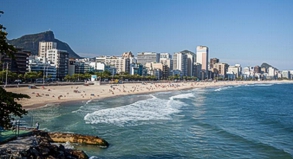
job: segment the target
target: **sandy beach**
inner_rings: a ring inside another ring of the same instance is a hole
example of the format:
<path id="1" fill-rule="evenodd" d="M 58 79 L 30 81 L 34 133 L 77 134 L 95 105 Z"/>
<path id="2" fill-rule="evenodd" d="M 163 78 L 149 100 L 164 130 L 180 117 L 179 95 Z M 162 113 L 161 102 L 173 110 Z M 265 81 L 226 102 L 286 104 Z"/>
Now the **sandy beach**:
<path id="1" fill-rule="evenodd" d="M 98 99 L 109 98 L 117 96 L 127 95 L 134 94 L 143 94 L 155 92 L 172 91 L 186 89 L 203 88 L 212 87 L 229 86 L 236 85 L 259 84 L 287 83 L 293 83 L 292 81 L 220 81 L 218 82 L 193 82 L 155 83 L 134 83 L 116 84 L 94 85 L 85 86 L 83 85 L 75 85 L 53 86 L 40 86 L 35 89 L 29 89 L 28 87 L 10 88 L 5 88 L 9 92 L 20 93 L 29 95 L 32 98 L 28 99 L 22 99 L 18 101 L 24 108 L 28 110 L 43 107 L 49 104 L 53 104 L 65 102 L 76 101 L 80 101 L 94 99 Z"/>

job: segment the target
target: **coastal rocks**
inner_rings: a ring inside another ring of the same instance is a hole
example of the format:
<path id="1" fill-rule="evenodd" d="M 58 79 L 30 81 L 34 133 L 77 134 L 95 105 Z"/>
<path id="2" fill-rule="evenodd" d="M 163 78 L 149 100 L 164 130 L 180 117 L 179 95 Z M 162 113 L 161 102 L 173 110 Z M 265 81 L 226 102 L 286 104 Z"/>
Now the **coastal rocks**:
<path id="1" fill-rule="evenodd" d="M 20 138 L 10 141 L 6 143 L 0 147 L 0 158 L 8 158 L 17 159 L 24 158 L 49 159 L 58 158 L 63 159 L 67 158 L 78 159 L 87 159 L 89 158 L 86 153 L 80 150 L 69 149 L 64 147 L 63 145 L 59 145 L 51 144 L 53 142 L 64 143 L 68 142 L 75 143 L 91 144 L 106 148 L 109 146 L 108 142 L 98 137 L 83 135 L 78 134 L 60 133 L 50 133 L 43 131 L 37 130 L 33 130 L 28 136 Z"/>
<path id="2" fill-rule="evenodd" d="M 101 147 L 106 148 L 109 146 L 108 142 L 103 139 L 99 138 L 99 137 L 84 135 L 77 134 L 65 133 L 47 133 L 54 142 L 63 143 L 69 142 L 74 143 L 89 144 L 93 145 L 97 145 Z"/>
<path id="3" fill-rule="evenodd" d="M 11 151 L 11 149 L 2 149 L 0 152 L 0 157 L 2 158 L 17 159 L 25 158 L 48 159 L 53 159 L 58 158 L 63 159 L 67 158 L 76 159 L 87 159 L 89 158 L 84 152 L 79 150 L 65 149 L 63 145 L 58 146 L 56 145 L 51 145 L 46 139 L 47 143 L 43 142 L 37 143 L 39 145 L 33 146 L 32 145 L 29 149 L 25 150 Z M 42 136 L 40 139 L 42 140 Z"/>

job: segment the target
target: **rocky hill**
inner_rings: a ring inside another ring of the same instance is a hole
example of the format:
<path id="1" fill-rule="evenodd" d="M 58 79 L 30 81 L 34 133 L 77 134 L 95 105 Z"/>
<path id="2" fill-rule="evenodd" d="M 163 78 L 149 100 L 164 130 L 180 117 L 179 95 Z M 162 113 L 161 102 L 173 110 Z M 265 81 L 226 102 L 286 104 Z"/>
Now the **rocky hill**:
<path id="1" fill-rule="evenodd" d="M 54 34 L 52 31 L 48 31 L 44 32 L 35 34 L 25 35 L 21 37 L 16 39 L 8 40 L 8 43 L 22 49 L 31 51 L 33 55 L 38 55 L 39 43 L 41 41 L 52 41 L 57 43 L 57 49 L 65 50 L 69 53 L 69 57 L 72 58 L 80 58 L 80 56 L 75 53 L 70 47 L 68 44 L 57 39 L 55 39 Z"/>
<path id="2" fill-rule="evenodd" d="M 263 67 L 267 69 L 270 67 L 273 67 L 273 66 L 267 63 L 263 63 L 262 62 L 261 67 Z M 276 67 L 274 67 L 274 68 L 275 68 Z"/>

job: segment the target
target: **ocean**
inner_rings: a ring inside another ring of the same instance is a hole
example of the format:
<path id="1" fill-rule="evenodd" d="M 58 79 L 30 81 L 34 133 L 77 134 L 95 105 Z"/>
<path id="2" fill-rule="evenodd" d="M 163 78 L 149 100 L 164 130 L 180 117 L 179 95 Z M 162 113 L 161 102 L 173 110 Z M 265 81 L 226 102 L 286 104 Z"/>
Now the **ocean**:
<path id="1" fill-rule="evenodd" d="M 280 158 L 285 159 L 293 158 L 293 84 L 252 84 L 254 85 L 230 86 L 176 91 L 124 96 L 99 100 L 95 100 L 80 102 L 65 103 L 60 105 L 53 105 L 42 108 L 29 111 L 29 114 L 23 119 L 30 124 L 36 122 L 40 122 L 40 129 L 49 131 L 68 132 L 98 136 L 104 139 L 110 143 L 109 148 L 103 149 L 96 146 L 86 145 L 71 144 L 76 148 L 84 150 L 87 154 L 93 158 L 123 158 L 127 159 L 132 158 L 213 158 L 217 159 L 222 158 Z"/>

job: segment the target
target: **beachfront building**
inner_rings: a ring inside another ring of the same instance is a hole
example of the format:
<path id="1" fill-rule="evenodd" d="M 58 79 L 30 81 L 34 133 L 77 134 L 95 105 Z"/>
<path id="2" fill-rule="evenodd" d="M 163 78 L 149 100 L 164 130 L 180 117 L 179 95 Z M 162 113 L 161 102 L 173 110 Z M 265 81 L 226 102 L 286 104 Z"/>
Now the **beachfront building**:
<path id="1" fill-rule="evenodd" d="M 170 71 L 171 75 L 170 73 L 171 76 L 176 76 L 177 74 L 180 78 L 184 77 L 182 75 L 182 71 L 178 70 L 172 70 Z"/>
<path id="2" fill-rule="evenodd" d="M 214 64 L 217 63 L 219 63 L 221 61 L 217 58 L 211 58 L 210 61 L 210 66 L 211 72 L 214 67 Z"/>
<path id="3" fill-rule="evenodd" d="M 180 52 L 186 55 L 186 61 L 185 66 L 186 64 L 186 72 L 187 70 L 186 75 L 186 76 L 190 76 L 188 77 L 194 76 L 193 73 L 193 65 L 196 60 L 196 56 L 195 53 L 192 52 L 187 50 L 182 51 Z"/>
<path id="4" fill-rule="evenodd" d="M 291 76 L 290 71 L 284 70 L 286 71 L 283 71 L 281 72 L 282 76 L 282 78 L 289 79 L 291 79 Z"/>
<path id="5" fill-rule="evenodd" d="M 198 77 L 196 78 L 202 79 L 201 72 L 202 70 L 201 69 L 202 67 L 200 63 L 196 63 L 196 61 L 193 65 L 193 76 Z"/>
<path id="6" fill-rule="evenodd" d="M 235 78 L 239 78 L 241 74 L 240 70 L 238 66 L 229 66 L 228 69 L 227 73 L 235 75 Z"/>
<path id="7" fill-rule="evenodd" d="M 71 75 L 75 74 L 76 60 L 71 58 L 72 59 L 69 59 L 68 71 L 68 75 L 73 76 Z"/>
<path id="8" fill-rule="evenodd" d="M 173 58 L 173 70 L 179 70 L 181 74 L 180 73 L 181 78 L 183 76 L 187 76 L 187 56 L 186 54 L 181 52 L 176 52 L 178 53 L 174 53 Z"/>
<path id="9" fill-rule="evenodd" d="M 208 78 L 208 51 L 209 53 L 208 47 L 204 46 L 197 46 L 196 51 L 196 62 L 201 64 L 202 66 L 202 72 L 203 70 L 205 74 L 205 78 Z"/>
<path id="10" fill-rule="evenodd" d="M 139 76 L 143 75 L 143 65 L 141 64 L 135 63 L 131 63 L 130 66 L 130 73 L 128 74 L 133 75 L 141 75 Z"/>
<path id="11" fill-rule="evenodd" d="M 28 67 L 29 57 L 31 54 L 31 52 L 29 51 L 25 51 L 21 49 L 17 48 L 16 49 L 17 51 L 13 54 L 14 56 L 14 58 L 9 57 L 7 56 L 3 56 L 5 57 L 1 58 L 1 63 L 4 65 L 1 65 L 2 69 L 0 70 L 5 70 L 7 69 L 12 72 L 14 73 L 21 74 L 25 74 L 25 72 L 28 72 Z"/>
<path id="12" fill-rule="evenodd" d="M 155 75 L 157 79 L 167 79 L 167 78 L 169 75 L 169 71 L 170 71 L 168 66 L 164 64 L 160 63 L 150 62 L 152 63 L 146 63 L 146 69 L 148 70 L 148 74 L 153 75 Z"/>
<path id="13" fill-rule="evenodd" d="M 106 64 L 108 66 L 112 66 L 116 68 L 117 73 L 125 72 L 129 73 L 130 71 L 130 58 L 114 56 L 100 56 L 96 57 L 96 63 L 100 62 Z"/>
<path id="14" fill-rule="evenodd" d="M 96 62 L 87 61 L 83 61 L 77 60 L 75 64 L 75 73 L 78 74 L 84 74 L 90 72 L 95 72 L 96 70 Z"/>
<path id="15" fill-rule="evenodd" d="M 254 78 L 254 67 L 252 67 L 246 66 L 248 67 L 243 67 L 242 72 L 242 76 L 243 74 L 242 78 L 245 79 L 250 79 Z"/>
<path id="16" fill-rule="evenodd" d="M 39 49 L 38 56 L 41 57 L 41 62 L 42 60 L 45 64 L 46 60 L 45 62 L 47 55 L 47 51 L 53 49 L 57 49 L 57 43 L 55 42 L 48 42 L 42 41 L 40 42 L 39 43 Z"/>
<path id="17" fill-rule="evenodd" d="M 254 73 L 261 73 L 261 67 L 257 65 L 257 66 L 254 67 Z"/>
<path id="18" fill-rule="evenodd" d="M 290 75 L 290 78 L 292 81 L 293 77 L 293 71 L 291 71 L 293 70 L 289 71 Z"/>
<path id="19" fill-rule="evenodd" d="M 137 63 L 139 63 L 143 65 L 144 67 L 146 63 L 153 62 L 159 62 L 160 58 L 160 55 L 158 53 L 152 52 L 139 52 L 141 53 L 137 53 Z"/>
<path id="20" fill-rule="evenodd" d="M 106 65 L 110 66 L 114 66 L 116 69 L 117 73 L 126 72 L 128 73 L 130 69 L 130 59 L 126 58 L 118 57 L 114 56 L 110 56 L 112 57 L 107 58 L 105 62 Z"/>
<path id="21" fill-rule="evenodd" d="M 265 67 L 261 67 L 261 73 L 268 73 L 267 68 Z"/>
<path id="22" fill-rule="evenodd" d="M 68 74 L 69 56 L 68 52 L 64 50 L 52 49 L 48 50 L 46 55 L 47 59 L 46 61 L 51 64 L 54 64 L 56 66 L 57 74 L 57 79 L 62 80 Z"/>
<path id="23" fill-rule="evenodd" d="M 226 79 L 226 73 L 228 69 L 229 65 L 225 63 L 215 63 L 214 66 L 215 70 L 216 68 L 217 73 L 217 77 L 220 77 L 224 79 L 225 77 Z"/>
<path id="24" fill-rule="evenodd" d="M 48 63 L 44 63 L 42 62 L 42 58 L 37 56 L 29 56 L 28 69 L 29 72 L 43 72 L 43 78 L 47 81 L 52 81 L 56 80 L 57 74 L 56 66 L 53 64 Z"/>
<path id="25" fill-rule="evenodd" d="M 122 54 L 122 58 L 126 58 L 130 59 L 130 63 L 136 63 L 136 60 L 134 56 L 131 51 L 129 52 L 125 52 Z"/>
<path id="26" fill-rule="evenodd" d="M 275 79 L 277 74 L 277 69 L 276 69 L 273 67 L 269 67 L 268 70 L 268 75 L 270 79 Z"/>
<path id="27" fill-rule="evenodd" d="M 122 54 L 122 58 L 125 59 L 126 59 L 126 63 L 125 70 L 126 73 L 130 73 L 130 64 L 135 63 L 137 63 L 137 60 L 132 53 L 133 52 L 125 52 Z"/>
<path id="28" fill-rule="evenodd" d="M 169 75 L 171 70 L 173 70 L 173 63 L 172 56 L 168 53 L 160 53 L 160 64 L 161 62 L 164 66 L 165 68 L 166 66 L 165 71 L 169 70 L 167 71 L 169 72 L 165 72 L 162 74 L 164 75 L 162 76 L 167 78 Z"/>

